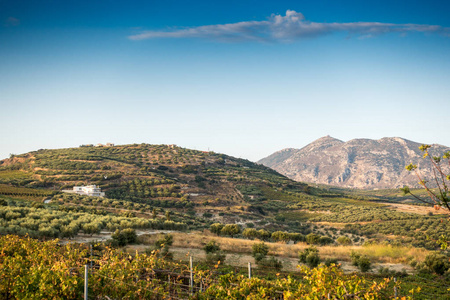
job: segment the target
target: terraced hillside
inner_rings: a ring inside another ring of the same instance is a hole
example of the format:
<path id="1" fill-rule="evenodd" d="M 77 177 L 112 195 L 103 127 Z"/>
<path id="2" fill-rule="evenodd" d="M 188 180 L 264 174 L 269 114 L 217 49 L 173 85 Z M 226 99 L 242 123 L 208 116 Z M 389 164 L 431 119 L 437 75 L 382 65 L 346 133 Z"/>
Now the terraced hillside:
<path id="1" fill-rule="evenodd" d="M 244 203 L 244 196 L 238 189 L 243 183 L 294 189 L 298 191 L 307 191 L 308 185 L 294 182 L 266 167 L 242 159 L 238 159 L 221 154 L 191 150 L 171 145 L 135 144 L 111 147 L 86 147 L 52 150 L 41 150 L 11 157 L 0 162 L 0 183 L 29 188 L 43 188 L 55 191 L 70 189 L 76 185 L 97 184 L 105 191 L 108 198 L 138 201 L 172 201 L 184 203 L 188 202 L 201 203 L 207 201 L 218 206 L 227 206 Z"/>

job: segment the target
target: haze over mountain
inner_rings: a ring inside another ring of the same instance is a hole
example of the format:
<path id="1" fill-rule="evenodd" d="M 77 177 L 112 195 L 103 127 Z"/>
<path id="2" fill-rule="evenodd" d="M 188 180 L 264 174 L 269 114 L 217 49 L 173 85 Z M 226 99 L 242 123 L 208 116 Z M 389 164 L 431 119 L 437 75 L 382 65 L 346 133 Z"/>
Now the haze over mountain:
<path id="1" fill-rule="evenodd" d="M 398 137 L 384 138 L 378 140 L 364 139 L 355 139 L 345 142 L 329 136 L 320 138 L 300 149 L 289 148 L 278 151 L 269 156 L 258 161 L 258 163 L 265 165 L 296 181 L 333 185 L 343 187 L 369 189 L 397 188 L 407 185 L 418 188 L 418 179 L 412 174 L 405 170 L 405 166 L 411 163 L 417 164 L 424 178 L 432 178 L 431 164 L 428 159 L 421 158 L 423 154 L 418 147 L 422 144 Z M 434 144 L 430 152 L 437 156 L 450 149 L 445 146 Z"/>

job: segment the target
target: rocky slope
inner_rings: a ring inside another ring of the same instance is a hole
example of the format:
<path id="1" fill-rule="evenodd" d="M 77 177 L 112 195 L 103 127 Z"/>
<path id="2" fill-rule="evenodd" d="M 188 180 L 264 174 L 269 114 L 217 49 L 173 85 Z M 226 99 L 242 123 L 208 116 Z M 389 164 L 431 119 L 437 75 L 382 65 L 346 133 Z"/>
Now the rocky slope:
<path id="1" fill-rule="evenodd" d="M 417 178 L 405 170 L 405 166 L 411 163 L 417 164 L 424 178 L 432 178 L 431 164 L 428 159 L 422 159 L 422 153 L 418 148 L 421 144 L 398 137 L 388 138 L 383 138 L 379 140 L 363 139 L 355 139 L 345 142 L 326 135 L 301 149 L 285 148 L 257 162 L 269 167 L 297 181 L 325 184 L 351 188 L 375 189 L 396 188 L 406 185 L 418 187 Z M 440 145 L 432 145 L 431 154 L 440 155 L 450 148 Z"/>

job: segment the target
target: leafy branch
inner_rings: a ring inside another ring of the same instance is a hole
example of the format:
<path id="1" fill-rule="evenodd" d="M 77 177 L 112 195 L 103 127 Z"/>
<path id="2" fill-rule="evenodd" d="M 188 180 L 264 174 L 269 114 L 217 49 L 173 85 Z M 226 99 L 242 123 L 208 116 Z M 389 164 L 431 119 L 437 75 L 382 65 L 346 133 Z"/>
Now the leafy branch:
<path id="1" fill-rule="evenodd" d="M 432 166 L 433 180 L 436 186 L 437 187 L 433 190 L 430 186 L 429 182 L 423 179 L 418 170 L 417 165 L 411 163 L 405 167 L 408 171 L 413 172 L 419 180 L 419 184 L 424 187 L 429 197 L 430 198 L 424 198 L 417 195 L 413 194 L 408 186 L 405 186 L 401 189 L 405 195 L 408 194 L 412 196 L 419 201 L 426 204 L 433 205 L 437 210 L 444 207 L 450 214 L 450 201 L 448 184 L 447 183 L 450 179 L 450 174 L 446 174 L 444 170 L 442 161 L 446 160 L 450 168 L 450 152 L 448 151 L 441 156 L 431 156 L 429 152 L 431 145 L 422 145 L 418 148 L 424 153 L 422 158 L 429 158 L 431 162 Z"/>

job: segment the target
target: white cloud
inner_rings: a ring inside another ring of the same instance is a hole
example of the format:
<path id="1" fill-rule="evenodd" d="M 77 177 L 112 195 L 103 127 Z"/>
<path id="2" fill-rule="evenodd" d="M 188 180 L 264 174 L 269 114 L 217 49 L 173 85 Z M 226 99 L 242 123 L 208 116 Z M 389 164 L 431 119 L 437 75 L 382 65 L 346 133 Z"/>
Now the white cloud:
<path id="1" fill-rule="evenodd" d="M 20 25 L 20 20 L 16 18 L 12 17 L 7 18 L 4 22 L 4 26 L 7 27 L 12 27 Z"/>
<path id="2" fill-rule="evenodd" d="M 319 37 L 325 35 L 340 32 L 344 32 L 354 36 L 367 37 L 389 33 L 397 33 L 404 34 L 410 32 L 420 32 L 439 33 L 450 37 L 450 29 L 445 27 L 434 25 L 402 24 L 371 22 L 327 23 L 320 23 L 307 21 L 302 13 L 291 10 L 287 10 L 285 16 L 273 14 L 268 20 L 262 21 L 254 21 L 202 26 L 189 28 L 171 29 L 160 31 L 143 31 L 137 34 L 131 35 L 128 38 L 132 40 L 140 40 L 158 38 L 200 38 L 221 40 L 228 41 L 276 41 L 287 42 L 305 38 Z"/>

